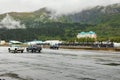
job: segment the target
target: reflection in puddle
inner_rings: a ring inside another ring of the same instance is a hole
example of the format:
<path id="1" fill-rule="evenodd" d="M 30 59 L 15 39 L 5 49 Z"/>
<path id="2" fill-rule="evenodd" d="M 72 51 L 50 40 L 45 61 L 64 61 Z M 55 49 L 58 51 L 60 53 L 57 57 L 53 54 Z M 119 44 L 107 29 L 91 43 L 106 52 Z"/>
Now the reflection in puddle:
<path id="1" fill-rule="evenodd" d="M 17 79 L 22 80 L 34 80 L 30 78 L 31 79 L 25 79 L 18 76 L 20 75 L 13 73 L 4 73 L 6 74 L 1 74 L 0 76 L 3 77 L 7 77 L 5 78 L 9 77 L 15 79 L 16 79 L 19 80 Z"/>
<path id="2" fill-rule="evenodd" d="M 95 80 L 97 79 L 87 78 L 80 78 L 80 80 Z"/>
<path id="3" fill-rule="evenodd" d="M 104 65 L 115 66 L 120 66 L 120 63 L 110 63 L 106 64 L 102 64 Z"/>

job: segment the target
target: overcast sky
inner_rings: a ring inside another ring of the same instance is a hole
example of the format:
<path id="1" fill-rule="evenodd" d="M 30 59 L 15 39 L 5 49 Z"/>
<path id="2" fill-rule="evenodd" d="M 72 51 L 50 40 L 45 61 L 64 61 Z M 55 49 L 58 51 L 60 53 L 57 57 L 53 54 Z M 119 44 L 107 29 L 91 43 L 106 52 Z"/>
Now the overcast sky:
<path id="1" fill-rule="evenodd" d="M 82 10 L 88 8 L 99 5 L 106 5 L 116 3 L 120 3 L 120 0 L 0 0 L 0 13 L 13 12 L 25 12 L 34 11 L 43 7 L 47 7 L 53 9 L 54 9 L 58 12 L 56 13 L 64 13 L 77 12 Z"/>

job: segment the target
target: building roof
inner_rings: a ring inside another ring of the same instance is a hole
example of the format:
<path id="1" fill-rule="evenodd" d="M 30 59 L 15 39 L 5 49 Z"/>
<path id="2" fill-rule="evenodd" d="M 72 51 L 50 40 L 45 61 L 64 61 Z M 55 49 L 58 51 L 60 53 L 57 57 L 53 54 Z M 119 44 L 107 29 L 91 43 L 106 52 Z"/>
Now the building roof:
<path id="1" fill-rule="evenodd" d="M 80 33 L 79 34 L 83 35 L 87 33 L 85 32 L 82 32 Z"/>
<path id="2" fill-rule="evenodd" d="M 78 35 L 82 35 L 89 34 L 97 34 L 95 32 L 91 31 L 87 32 L 82 32 L 78 33 Z"/>
<path id="3" fill-rule="evenodd" d="M 87 32 L 90 34 L 97 34 L 95 32 L 91 31 Z"/>

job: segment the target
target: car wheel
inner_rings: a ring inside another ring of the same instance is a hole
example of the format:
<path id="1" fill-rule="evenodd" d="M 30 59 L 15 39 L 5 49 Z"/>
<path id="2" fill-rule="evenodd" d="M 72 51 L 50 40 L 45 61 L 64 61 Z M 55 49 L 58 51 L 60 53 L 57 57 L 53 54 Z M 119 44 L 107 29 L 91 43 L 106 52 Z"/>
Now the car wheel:
<path id="1" fill-rule="evenodd" d="M 8 48 L 8 52 L 11 52 L 10 48 Z"/>
<path id="2" fill-rule="evenodd" d="M 39 54 L 41 51 L 42 50 L 38 50 Z"/>
<path id="3" fill-rule="evenodd" d="M 26 51 L 29 52 L 29 50 L 30 49 L 26 48 Z"/>
<path id="4" fill-rule="evenodd" d="M 32 54 L 34 51 L 35 50 L 31 50 Z"/>
<path id="5" fill-rule="evenodd" d="M 23 53 L 23 50 L 21 50 L 21 53 Z"/>
<path id="6" fill-rule="evenodd" d="M 15 48 L 14 53 L 17 53 L 17 48 Z"/>

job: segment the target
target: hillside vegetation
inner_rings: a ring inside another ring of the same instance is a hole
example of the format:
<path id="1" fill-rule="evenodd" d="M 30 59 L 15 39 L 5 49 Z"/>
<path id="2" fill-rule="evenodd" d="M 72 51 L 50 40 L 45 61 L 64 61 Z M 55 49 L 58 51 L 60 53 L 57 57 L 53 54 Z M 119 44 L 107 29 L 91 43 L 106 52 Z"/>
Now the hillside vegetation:
<path id="1" fill-rule="evenodd" d="M 16 20 L 20 20 L 21 22 L 21 24 L 25 24 L 26 28 L 27 29 L 1 29 L 0 32 L 0 38 L 5 40 L 9 40 L 13 39 L 15 40 L 26 41 L 36 39 L 43 40 L 52 39 L 69 40 L 73 40 L 75 39 L 77 34 L 82 31 L 95 31 L 99 39 L 100 38 L 107 40 L 109 39 L 114 40 L 120 41 L 120 4 L 113 4 L 115 5 L 110 5 L 105 7 L 101 6 L 98 6 L 88 10 L 85 10 L 81 12 L 73 14 L 63 15 L 59 16 L 54 16 L 54 11 L 50 11 L 45 8 L 43 8 L 37 11 L 29 13 L 19 13 L 13 12 L 8 14 L 11 16 Z M 1 14 L 0 17 L 1 21 L 5 15 L 5 14 Z"/>

